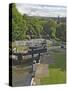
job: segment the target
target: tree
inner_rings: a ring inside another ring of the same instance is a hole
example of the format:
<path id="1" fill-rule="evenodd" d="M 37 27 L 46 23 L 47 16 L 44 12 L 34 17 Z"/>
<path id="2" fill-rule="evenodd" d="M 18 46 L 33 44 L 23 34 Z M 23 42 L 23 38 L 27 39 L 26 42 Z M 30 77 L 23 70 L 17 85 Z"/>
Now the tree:
<path id="1" fill-rule="evenodd" d="M 24 14 L 23 16 L 17 11 L 16 6 L 15 4 L 12 4 L 12 40 L 20 40 L 21 38 L 21 40 L 26 38 L 27 25 L 26 21 L 25 17 L 26 18 Z"/>
<path id="2" fill-rule="evenodd" d="M 44 34 L 45 32 L 47 36 L 48 34 L 50 38 L 55 38 L 56 37 L 55 33 L 56 35 L 56 22 L 55 21 L 51 19 L 52 20 L 48 20 L 44 25 Z"/>
<path id="3" fill-rule="evenodd" d="M 65 23 L 61 23 L 57 25 L 56 36 L 58 38 L 63 41 L 66 41 L 66 24 Z"/>
<path id="4" fill-rule="evenodd" d="M 56 19 L 50 18 L 52 19 L 48 18 L 45 18 L 33 16 L 29 16 L 25 14 L 21 15 L 18 11 L 15 4 L 12 4 L 12 24 L 9 25 L 12 25 L 12 39 L 13 41 L 18 40 L 30 39 L 34 38 L 41 37 L 45 36 L 45 38 L 54 38 L 55 40 L 56 37 L 64 41 L 66 40 L 66 26 L 64 25 L 66 25 L 65 21 L 61 23 L 61 21 L 60 19 L 60 23 L 57 24 L 56 21 Z"/>

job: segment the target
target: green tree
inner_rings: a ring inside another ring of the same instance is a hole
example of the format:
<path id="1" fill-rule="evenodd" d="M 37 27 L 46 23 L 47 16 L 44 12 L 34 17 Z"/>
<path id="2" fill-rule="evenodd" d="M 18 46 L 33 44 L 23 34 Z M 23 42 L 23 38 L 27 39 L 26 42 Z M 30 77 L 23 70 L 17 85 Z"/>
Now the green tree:
<path id="1" fill-rule="evenodd" d="M 63 41 L 66 41 L 66 24 L 65 23 L 61 23 L 57 25 L 56 36 L 58 38 Z"/>

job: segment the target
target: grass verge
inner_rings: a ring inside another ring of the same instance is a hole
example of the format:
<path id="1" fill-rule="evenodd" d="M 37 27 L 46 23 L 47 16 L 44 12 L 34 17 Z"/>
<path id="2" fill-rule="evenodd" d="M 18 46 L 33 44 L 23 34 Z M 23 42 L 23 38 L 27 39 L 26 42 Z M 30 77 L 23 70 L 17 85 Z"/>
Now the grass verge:
<path id="1" fill-rule="evenodd" d="M 55 64 L 50 64 L 49 67 L 49 76 L 47 77 L 40 78 L 40 83 L 41 85 L 50 84 L 61 84 L 66 82 L 66 57 L 65 53 L 55 53 L 54 52 L 53 57 L 55 61 Z"/>

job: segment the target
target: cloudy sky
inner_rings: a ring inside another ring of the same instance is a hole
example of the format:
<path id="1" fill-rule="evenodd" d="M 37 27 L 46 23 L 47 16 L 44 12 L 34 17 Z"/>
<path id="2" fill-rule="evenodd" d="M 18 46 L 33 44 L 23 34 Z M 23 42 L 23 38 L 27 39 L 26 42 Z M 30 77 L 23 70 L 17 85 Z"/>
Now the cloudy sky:
<path id="1" fill-rule="evenodd" d="M 65 17 L 66 15 L 66 7 L 62 6 L 56 6 L 52 5 L 54 6 L 50 5 L 44 5 L 34 4 L 36 5 L 32 4 L 16 4 L 16 7 L 21 14 L 25 14 L 24 13 L 30 16 L 39 16 L 52 17 L 58 17 L 56 16 Z"/>

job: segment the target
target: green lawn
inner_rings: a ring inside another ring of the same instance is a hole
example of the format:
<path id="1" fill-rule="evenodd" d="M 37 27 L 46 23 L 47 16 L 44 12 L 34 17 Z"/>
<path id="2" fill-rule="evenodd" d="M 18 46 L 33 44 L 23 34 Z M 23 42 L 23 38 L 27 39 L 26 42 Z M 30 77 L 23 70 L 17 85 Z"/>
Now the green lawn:
<path id="1" fill-rule="evenodd" d="M 49 76 L 48 77 L 44 77 L 40 79 L 40 83 L 41 85 L 50 84 L 59 84 L 67 82 L 66 81 L 66 57 L 65 53 L 61 52 L 63 53 L 58 52 L 57 53 L 53 53 L 53 57 L 55 61 L 55 64 L 53 64 L 49 65 Z"/>

